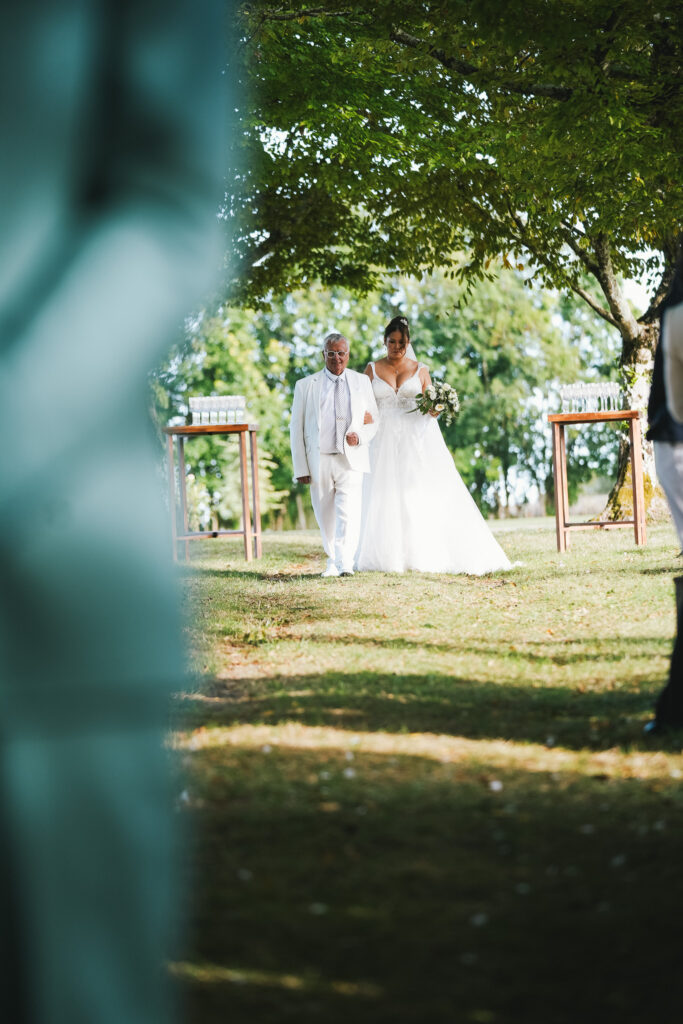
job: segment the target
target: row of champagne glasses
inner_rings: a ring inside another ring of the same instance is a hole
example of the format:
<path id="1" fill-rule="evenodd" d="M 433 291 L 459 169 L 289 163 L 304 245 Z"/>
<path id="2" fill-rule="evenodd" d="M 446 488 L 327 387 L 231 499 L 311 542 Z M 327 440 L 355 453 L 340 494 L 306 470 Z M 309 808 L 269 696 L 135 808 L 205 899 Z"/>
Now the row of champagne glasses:
<path id="1" fill-rule="evenodd" d="M 602 382 L 604 383 L 577 384 L 567 385 L 559 389 L 560 398 L 562 403 L 562 412 L 595 412 L 620 410 L 622 406 L 621 397 L 621 386 L 617 383 Z"/>
<path id="2" fill-rule="evenodd" d="M 220 423 L 234 424 L 247 422 L 246 407 L 246 397 L 239 395 L 225 396 L 193 397 L 189 398 L 189 405 L 193 425 L 221 424 Z"/>

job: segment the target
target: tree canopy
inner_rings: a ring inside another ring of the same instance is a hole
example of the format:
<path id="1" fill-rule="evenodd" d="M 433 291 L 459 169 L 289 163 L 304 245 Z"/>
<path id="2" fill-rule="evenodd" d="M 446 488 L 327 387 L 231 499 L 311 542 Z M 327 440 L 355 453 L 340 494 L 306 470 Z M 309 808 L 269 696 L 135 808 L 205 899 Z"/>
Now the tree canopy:
<path id="1" fill-rule="evenodd" d="M 226 201 L 225 215 L 233 228 L 233 296 L 263 305 L 271 295 L 318 281 L 363 291 L 376 286 L 383 273 L 419 274 L 439 269 L 471 283 L 500 267 L 521 267 L 540 283 L 574 292 L 621 335 L 621 381 L 629 407 L 645 410 L 658 330 L 659 306 L 668 288 L 683 227 L 683 179 L 680 140 L 683 7 L 675 0 L 510 0 L 250 0 L 240 5 L 245 100 L 241 110 L 242 170 Z M 645 281 L 650 296 L 646 310 L 634 311 L 622 287 L 625 277 Z M 626 486 L 628 445 L 621 445 L 619 473 L 605 515 L 618 518 L 620 491 Z M 646 481 L 656 481 L 651 446 L 643 445 Z"/>
<path id="2" fill-rule="evenodd" d="M 236 227 L 237 267 L 247 294 L 256 298 L 315 280 L 359 288 L 373 287 L 380 269 L 413 274 L 439 266 L 469 277 L 485 275 L 494 261 L 527 263 L 545 284 L 572 288 L 628 340 L 637 341 L 640 327 L 618 284 L 618 276 L 650 278 L 652 304 L 640 320 L 651 323 L 669 280 L 667 269 L 683 224 L 680 142 L 682 6 L 675 0 L 474 0 L 275 3 L 255 0 L 241 5 L 244 65 L 249 95 L 242 121 L 247 160 L 229 211 Z M 587 271 L 603 292 L 601 302 L 582 284 Z M 457 263 L 461 251 L 469 253 L 466 265 Z"/>

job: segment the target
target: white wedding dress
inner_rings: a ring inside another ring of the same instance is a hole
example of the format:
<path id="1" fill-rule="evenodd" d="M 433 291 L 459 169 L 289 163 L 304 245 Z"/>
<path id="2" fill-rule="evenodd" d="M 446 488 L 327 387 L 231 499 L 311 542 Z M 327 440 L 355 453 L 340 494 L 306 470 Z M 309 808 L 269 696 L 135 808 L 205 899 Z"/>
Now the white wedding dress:
<path id="1" fill-rule="evenodd" d="M 359 570 L 402 572 L 410 569 L 428 572 L 478 575 L 511 567 L 509 560 L 493 536 L 456 469 L 435 418 L 415 411 L 415 397 L 423 390 L 418 374 L 423 365 L 419 363 L 415 374 L 396 390 L 377 375 L 374 363 L 372 385 L 379 412 L 379 427 L 370 449 L 372 471 L 364 479 L 361 537 L 356 561 Z"/>

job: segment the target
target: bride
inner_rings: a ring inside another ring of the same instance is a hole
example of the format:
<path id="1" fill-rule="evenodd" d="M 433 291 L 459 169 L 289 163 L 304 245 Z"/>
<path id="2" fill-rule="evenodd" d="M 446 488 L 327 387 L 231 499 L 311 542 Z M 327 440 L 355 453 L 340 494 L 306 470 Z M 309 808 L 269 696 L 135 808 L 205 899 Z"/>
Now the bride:
<path id="1" fill-rule="evenodd" d="M 434 413 L 427 415 L 415 411 L 415 397 L 431 383 L 428 368 L 414 358 L 407 319 L 395 316 L 384 330 L 387 357 L 366 366 L 365 373 L 370 377 L 379 412 L 379 427 L 370 451 L 372 471 L 364 479 L 361 539 L 357 555 L 357 569 L 396 572 L 412 569 L 427 572 L 480 574 L 510 568 L 510 562 L 490 531 L 458 472 L 444 441 Z"/>

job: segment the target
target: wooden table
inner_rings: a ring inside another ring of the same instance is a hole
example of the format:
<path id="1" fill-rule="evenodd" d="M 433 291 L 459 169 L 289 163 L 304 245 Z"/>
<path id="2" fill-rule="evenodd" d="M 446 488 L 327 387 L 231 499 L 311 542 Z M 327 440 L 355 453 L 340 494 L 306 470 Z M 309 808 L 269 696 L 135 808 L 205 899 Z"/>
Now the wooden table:
<path id="1" fill-rule="evenodd" d="M 174 560 L 178 559 L 178 542 L 185 542 L 185 561 L 189 558 L 189 540 L 231 535 L 243 535 L 245 559 L 251 562 L 253 542 L 253 557 L 260 558 L 262 554 L 260 500 L 258 473 L 257 426 L 244 423 L 234 424 L 217 424 L 169 426 L 164 428 L 167 438 L 169 481 L 173 551 Z M 227 435 L 238 434 L 240 449 L 240 471 L 242 506 L 242 528 L 235 530 L 220 530 L 193 532 L 189 531 L 184 444 L 186 438 L 211 435 Z M 174 451 L 174 437 L 178 454 L 180 505 L 182 521 L 182 532 L 178 532 Z M 247 434 L 249 438 L 252 492 L 252 505 L 250 509 L 247 446 Z"/>
<path id="2" fill-rule="evenodd" d="M 547 417 L 552 426 L 554 490 L 557 540 L 558 551 L 563 552 L 569 545 L 569 531 L 591 528 L 607 529 L 633 526 L 636 546 L 646 545 L 646 529 L 642 463 L 642 452 L 639 414 L 637 410 L 552 414 Z M 565 425 L 617 421 L 629 421 L 630 452 L 634 519 L 612 521 L 606 520 L 576 523 L 569 523 L 569 510 L 566 457 Z"/>

